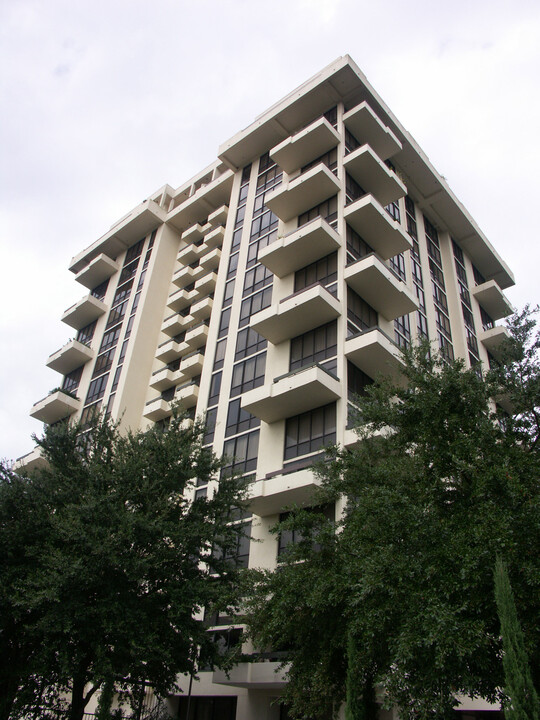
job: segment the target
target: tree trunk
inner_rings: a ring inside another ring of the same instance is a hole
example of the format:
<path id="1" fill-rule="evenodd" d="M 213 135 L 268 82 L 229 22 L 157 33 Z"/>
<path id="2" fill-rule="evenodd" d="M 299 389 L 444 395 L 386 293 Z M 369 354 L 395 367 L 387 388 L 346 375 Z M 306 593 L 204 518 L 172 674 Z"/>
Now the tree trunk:
<path id="1" fill-rule="evenodd" d="M 86 677 L 82 672 L 73 678 L 71 704 L 69 714 L 69 720 L 82 720 L 87 702 L 84 692 L 86 681 Z"/>
<path id="2" fill-rule="evenodd" d="M 85 688 L 88 682 L 88 665 L 84 663 L 73 676 L 72 683 L 71 703 L 69 710 L 69 720 L 82 720 L 87 705 L 90 699 L 99 688 L 99 684 L 92 686 L 89 691 L 85 694 Z"/>

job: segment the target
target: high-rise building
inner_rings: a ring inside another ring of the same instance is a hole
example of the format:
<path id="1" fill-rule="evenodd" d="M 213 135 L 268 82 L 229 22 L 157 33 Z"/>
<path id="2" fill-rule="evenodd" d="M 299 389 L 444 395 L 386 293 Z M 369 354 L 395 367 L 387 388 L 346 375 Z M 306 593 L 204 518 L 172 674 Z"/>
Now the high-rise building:
<path id="1" fill-rule="evenodd" d="M 250 477 L 251 513 L 243 519 L 255 541 L 239 546 L 237 562 L 251 567 L 275 567 L 284 545 L 295 538 L 277 538 L 268 531 L 285 507 L 297 502 L 309 505 L 315 483 L 310 466 L 328 442 L 350 447 L 357 439 L 348 422 L 352 401 L 379 372 L 396 374 L 401 364 L 399 348 L 426 337 L 447 357 L 489 365 L 507 331 L 494 323 L 512 310 L 502 291 L 513 284 L 513 275 L 443 179 L 348 56 L 338 59 L 275 105 L 219 148 L 217 161 L 180 187 L 162 186 L 70 262 L 70 269 L 85 290 L 81 300 L 66 310 L 62 318 L 77 334 L 46 362 L 59 373 L 61 388 L 34 405 L 31 416 L 50 424 L 69 417 L 84 423 L 99 410 L 135 430 L 166 421 L 176 400 L 194 416 L 206 415 L 206 442 L 231 460 L 226 471 L 242 472 Z M 275 656 L 260 654 L 257 662 L 239 664 L 230 674 L 203 671 L 191 691 L 191 717 L 226 720 L 279 719 L 280 707 L 272 703 L 284 687 Z M 212 628 L 229 642 L 239 642 L 242 633 L 231 618 L 214 618 Z M 464 705 L 464 718 L 473 717 L 474 705 Z M 213 490 L 203 485 L 195 490 L 197 497 Z M 177 701 L 182 719 L 188 699 Z M 27 463 L 40 462 L 35 452 L 26 457 Z"/>

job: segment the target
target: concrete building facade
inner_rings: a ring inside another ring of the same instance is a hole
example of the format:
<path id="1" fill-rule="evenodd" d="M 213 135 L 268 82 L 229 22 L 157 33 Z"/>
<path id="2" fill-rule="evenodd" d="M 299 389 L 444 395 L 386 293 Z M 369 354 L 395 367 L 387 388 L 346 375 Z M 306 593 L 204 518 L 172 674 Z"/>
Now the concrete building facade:
<path id="1" fill-rule="evenodd" d="M 135 429 L 166 422 L 175 400 L 194 416 L 206 415 L 206 442 L 231 459 L 227 469 L 250 477 L 251 512 L 241 521 L 249 524 L 254 541 L 239 548 L 238 561 L 245 566 L 275 568 L 284 542 L 269 532 L 285 508 L 294 503 L 309 505 L 316 481 L 309 468 L 325 444 L 334 443 L 347 447 L 357 441 L 348 421 L 352 400 L 380 372 L 397 376 L 400 364 L 399 348 L 426 337 L 447 357 L 488 365 L 507 332 L 495 322 L 512 311 L 502 291 L 513 284 L 513 275 L 419 147 L 386 106 L 351 59 L 345 55 L 276 104 L 218 149 L 218 160 L 179 188 L 165 185 L 118 222 L 101 238 L 74 257 L 69 267 L 84 290 L 83 297 L 61 317 L 76 335 L 48 359 L 47 365 L 60 373 L 59 389 L 34 405 L 31 416 L 50 424 L 68 417 L 85 422 L 98 410 Z M 278 720 L 284 713 L 274 702 L 284 688 L 277 657 L 260 655 L 257 662 L 240 664 L 229 674 L 202 671 L 192 690 L 190 719 Z M 215 618 L 214 631 L 238 643 L 242 629 L 229 618 Z M 464 702 L 463 719 L 468 720 L 486 705 Z M 171 706 L 185 719 L 186 699 L 174 698 Z M 201 485 L 195 495 L 211 493 L 214 488 Z M 40 458 L 33 452 L 24 459 L 29 465 Z"/>

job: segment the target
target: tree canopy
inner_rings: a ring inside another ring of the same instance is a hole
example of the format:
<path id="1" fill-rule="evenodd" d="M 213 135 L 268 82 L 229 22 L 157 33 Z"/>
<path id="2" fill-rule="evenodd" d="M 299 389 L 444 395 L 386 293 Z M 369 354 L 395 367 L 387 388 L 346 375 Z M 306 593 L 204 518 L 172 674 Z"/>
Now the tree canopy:
<path id="1" fill-rule="evenodd" d="M 540 663 L 540 478 L 538 336 L 529 312 L 514 317 L 510 324 L 511 336 L 498 366 L 483 376 L 477 368 L 467 369 L 461 361 L 445 362 L 424 345 L 403 354 L 405 385 L 377 382 L 359 399 L 359 441 L 351 452 L 334 450 L 317 470 L 322 487 L 314 499 L 314 505 L 346 501 L 343 514 L 332 524 L 325 514 L 296 510 L 275 531 L 295 528 L 303 538 L 281 560 L 278 570 L 258 573 L 250 603 L 249 621 L 254 641 L 262 646 L 286 648 L 289 652 L 289 685 L 285 696 L 295 717 L 328 717 L 329 705 L 336 711 L 346 696 L 350 719 L 375 718 L 375 693 L 388 706 L 398 706 L 402 719 L 451 718 L 459 693 L 499 701 L 504 685 L 499 620 L 494 596 L 493 571 L 497 555 L 506 562 L 533 672 L 538 682 Z M 514 410 L 511 416 L 494 407 L 492 397 Z"/>
<path id="2" fill-rule="evenodd" d="M 0 481 L 0 537 L 4 550 L 0 562 L 0 692 L 0 718 L 14 717 L 38 702 L 45 708 L 47 697 L 60 706 L 62 690 L 69 699 L 69 718 L 77 720 L 95 691 L 108 682 L 132 695 L 146 680 L 161 694 L 174 688 L 177 674 L 194 672 L 197 661 L 212 664 L 224 663 L 200 619 L 202 608 L 225 611 L 236 603 L 237 570 L 224 558 L 234 556 L 240 530 L 231 520 L 245 497 L 241 482 L 232 477 L 222 482 L 212 496 L 192 499 L 191 489 L 214 480 L 221 464 L 201 442 L 201 427 L 185 428 L 182 416 L 174 416 L 166 429 L 155 427 L 145 432 L 121 434 L 115 424 L 99 419 L 89 432 L 65 423 L 47 429 L 38 443 L 48 466 L 29 475 L 17 473 L 4 464 Z"/>

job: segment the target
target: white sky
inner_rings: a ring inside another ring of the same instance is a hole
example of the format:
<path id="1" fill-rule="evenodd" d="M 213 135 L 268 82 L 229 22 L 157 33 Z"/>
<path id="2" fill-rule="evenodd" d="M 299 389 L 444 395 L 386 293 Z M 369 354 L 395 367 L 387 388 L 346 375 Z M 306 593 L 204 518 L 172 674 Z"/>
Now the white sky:
<path id="1" fill-rule="evenodd" d="M 63 311 L 85 294 L 67 269 L 71 257 L 107 231 L 111 224 L 166 182 L 175 188 L 215 159 L 219 144 L 252 122 L 254 117 L 340 55 L 349 53 L 405 127 L 410 131 L 515 273 L 517 286 L 506 293 L 517 307 L 540 301 L 538 232 L 540 145 L 540 3 L 536 0 L 386 0 L 189 0 L 2 0 L 0 7 L 0 256 L 4 270 L 0 291 L 0 457 L 15 458 L 32 449 L 30 435 L 43 427 L 27 415 L 32 405 L 60 382 L 60 376 L 45 367 L 46 358 L 73 335 L 59 319 Z"/>

